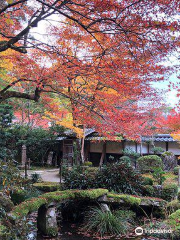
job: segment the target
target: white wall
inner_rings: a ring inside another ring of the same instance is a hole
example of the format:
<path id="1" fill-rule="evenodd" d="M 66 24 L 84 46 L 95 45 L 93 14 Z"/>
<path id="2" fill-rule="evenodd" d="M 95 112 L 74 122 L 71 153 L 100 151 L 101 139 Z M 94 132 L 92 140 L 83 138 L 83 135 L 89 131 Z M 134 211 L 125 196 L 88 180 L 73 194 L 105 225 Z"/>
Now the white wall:
<path id="1" fill-rule="evenodd" d="M 170 151 L 174 153 L 176 155 L 180 155 L 180 143 L 174 142 L 169 142 L 168 145 L 168 151 Z"/>
<path id="2" fill-rule="evenodd" d="M 122 142 L 110 142 L 110 141 L 106 143 L 106 153 L 109 153 L 122 154 L 122 151 L 123 147 Z M 103 142 L 90 142 L 90 152 L 99 153 L 103 152 L 102 151 L 103 146 Z M 168 142 L 169 147 L 168 150 L 169 151 L 173 152 L 176 155 L 180 155 L 180 144 L 179 144 L 176 142 Z M 133 150 L 134 151 L 136 151 L 136 143 L 134 142 L 128 141 L 126 142 L 125 143 L 125 148 L 129 148 Z M 162 147 L 166 152 L 166 143 L 164 142 L 155 142 L 155 147 Z M 142 146 L 142 154 L 148 154 L 148 145 L 147 143 L 143 143 Z M 138 143 L 137 146 L 137 152 L 141 153 L 140 152 L 140 143 Z"/>

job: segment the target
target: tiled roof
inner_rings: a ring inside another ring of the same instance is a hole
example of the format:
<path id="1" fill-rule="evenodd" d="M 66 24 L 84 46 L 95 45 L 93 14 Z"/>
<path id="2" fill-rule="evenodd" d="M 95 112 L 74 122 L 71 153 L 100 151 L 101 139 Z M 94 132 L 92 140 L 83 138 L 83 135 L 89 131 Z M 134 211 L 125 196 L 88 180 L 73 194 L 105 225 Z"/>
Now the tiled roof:
<path id="1" fill-rule="evenodd" d="M 169 134 L 160 134 L 153 136 L 153 140 L 152 137 L 146 136 L 142 137 L 142 141 L 150 141 L 152 140 L 156 142 L 174 142 L 177 140 L 174 140 L 172 136 Z"/>

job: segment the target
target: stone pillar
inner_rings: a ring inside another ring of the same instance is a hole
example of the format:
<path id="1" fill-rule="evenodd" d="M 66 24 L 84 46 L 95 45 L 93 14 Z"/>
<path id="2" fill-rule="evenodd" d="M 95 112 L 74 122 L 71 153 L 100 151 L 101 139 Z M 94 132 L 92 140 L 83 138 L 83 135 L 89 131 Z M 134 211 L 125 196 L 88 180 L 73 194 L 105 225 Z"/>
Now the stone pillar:
<path id="1" fill-rule="evenodd" d="M 22 152 L 21 163 L 22 167 L 25 167 L 27 155 L 27 150 L 26 145 L 22 145 Z"/>
<path id="2" fill-rule="evenodd" d="M 37 225 L 38 231 L 39 231 L 44 235 L 50 237 L 54 237 L 58 234 L 58 230 L 56 214 L 56 208 L 54 204 L 52 203 L 47 206 L 44 205 L 39 208 L 38 212 Z"/>

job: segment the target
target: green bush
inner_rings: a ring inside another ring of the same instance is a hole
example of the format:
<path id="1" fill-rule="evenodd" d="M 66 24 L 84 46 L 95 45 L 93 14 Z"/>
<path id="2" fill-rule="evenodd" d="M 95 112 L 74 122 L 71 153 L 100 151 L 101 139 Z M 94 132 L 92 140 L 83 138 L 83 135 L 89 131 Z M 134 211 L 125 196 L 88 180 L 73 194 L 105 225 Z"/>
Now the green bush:
<path id="1" fill-rule="evenodd" d="M 177 230 L 177 229 L 180 230 L 180 209 L 170 215 L 168 219 L 168 222 L 170 225 L 171 226 Z"/>
<path id="2" fill-rule="evenodd" d="M 11 192 L 11 199 L 14 204 L 19 204 L 27 199 L 26 198 L 27 191 L 21 189 L 17 189 Z"/>
<path id="3" fill-rule="evenodd" d="M 35 172 L 36 173 L 32 173 L 31 175 L 31 179 L 33 183 L 36 183 L 41 180 L 41 175 Z"/>
<path id="4" fill-rule="evenodd" d="M 92 162 L 88 161 L 87 161 L 85 162 L 84 162 L 83 166 L 93 167 L 92 166 Z"/>
<path id="5" fill-rule="evenodd" d="M 130 157 L 126 156 L 122 156 L 122 158 L 121 156 L 119 160 L 124 163 L 128 163 L 126 164 L 131 165 L 131 161 Z"/>
<path id="6" fill-rule="evenodd" d="M 153 173 L 152 174 L 153 178 L 154 178 L 158 185 L 162 185 L 163 183 L 166 179 L 163 175 L 166 173 L 160 168 L 155 168 Z"/>
<path id="7" fill-rule="evenodd" d="M 154 197 L 155 195 L 155 191 L 152 185 L 145 185 L 144 188 L 143 195 L 146 196 Z"/>
<path id="8" fill-rule="evenodd" d="M 154 168 L 162 168 L 162 160 L 159 156 L 155 155 L 150 155 L 146 156 L 143 156 L 137 159 L 137 162 L 139 170 L 144 173 L 149 172 L 153 172 L 154 170 Z"/>
<path id="9" fill-rule="evenodd" d="M 148 177 L 143 177 L 143 185 L 151 185 L 152 187 L 153 183 L 153 179 Z"/>
<path id="10" fill-rule="evenodd" d="M 91 174 L 87 172 L 89 171 L 84 170 L 84 168 L 80 166 L 75 166 L 70 170 L 63 173 L 64 181 L 64 189 L 86 189 L 93 188 L 94 178 L 95 177 Z"/>
<path id="11" fill-rule="evenodd" d="M 164 186 L 163 185 L 161 196 L 161 198 L 167 201 L 171 201 L 172 200 L 176 197 L 178 192 L 178 188 L 176 184 L 169 184 Z"/>
<path id="12" fill-rule="evenodd" d="M 170 237 L 172 237 L 172 233 L 169 232 L 170 227 L 169 226 L 169 225 L 163 222 L 159 222 L 157 221 L 155 222 L 151 222 L 151 223 L 144 226 L 142 227 L 148 230 L 145 235 L 145 236 L 150 237 L 152 238 L 150 239 L 160 239 L 165 240 L 165 239 L 169 240 L 167 239 L 173 239 L 173 240 L 175 239 Z M 153 230 L 152 232 L 151 230 L 155 229 L 160 230 L 162 229 L 167 231 L 158 232 L 156 234 Z M 145 238 L 146 240 L 146 237 Z"/>
<path id="13" fill-rule="evenodd" d="M 26 201 L 24 200 L 30 199 L 34 197 L 38 197 L 40 194 L 40 193 L 37 189 L 29 187 L 26 189 L 16 189 L 12 190 L 10 194 L 12 202 L 16 205 L 21 204 L 19 203 Z"/>
<path id="14" fill-rule="evenodd" d="M 125 163 L 121 162 L 117 162 L 103 167 L 102 169 L 93 174 L 87 171 L 84 171 L 83 167 L 75 167 L 64 175 L 64 188 L 67 189 L 77 189 L 100 188 L 105 188 L 111 191 L 126 193 L 131 194 L 138 194 L 143 192 L 142 181 L 142 177 L 138 174 L 136 173 L 132 167 Z"/>
<path id="15" fill-rule="evenodd" d="M 130 194 L 141 194 L 143 191 L 142 181 L 143 179 L 142 178 L 132 167 L 125 163 L 118 162 L 116 163 L 107 165 L 96 175 L 95 182 L 96 185 L 101 188 L 105 188 L 111 191 L 120 192 Z"/>
<path id="16" fill-rule="evenodd" d="M 180 168 L 180 166 L 178 166 L 174 168 L 174 174 L 177 175 L 178 175 L 178 172 Z"/>
<path id="17" fill-rule="evenodd" d="M 170 202 L 168 202 L 167 207 L 168 210 L 172 213 L 179 209 L 180 209 L 180 201 L 177 199 L 174 200 Z"/>
<path id="18" fill-rule="evenodd" d="M 121 210 L 114 212 L 108 211 L 104 211 L 104 209 L 102 208 L 98 208 L 96 207 L 87 213 L 87 215 L 85 218 L 85 224 L 86 222 L 84 229 L 87 231 L 94 232 L 100 234 L 102 238 L 105 234 L 114 235 L 116 235 L 115 236 L 124 234 L 128 231 L 130 227 L 130 223 L 132 223 L 135 216 L 133 212 L 129 211 Z"/>

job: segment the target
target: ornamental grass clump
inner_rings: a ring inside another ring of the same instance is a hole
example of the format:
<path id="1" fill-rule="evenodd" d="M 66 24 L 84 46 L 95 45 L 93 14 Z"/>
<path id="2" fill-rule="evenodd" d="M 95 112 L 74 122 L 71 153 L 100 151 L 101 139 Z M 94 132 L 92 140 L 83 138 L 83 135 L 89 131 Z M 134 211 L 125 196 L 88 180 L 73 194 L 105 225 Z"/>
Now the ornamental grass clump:
<path id="1" fill-rule="evenodd" d="M 132 225 L 135 214 L 130 211 L 125 211 L 121 210 L 112 212 L 113 211 L 106 211 L 102 208 L 95 207 L 90 210 L 87 214 L 85 218 L 85 223 L 84 230 L 88 231 L 89 232 L 93 232 L 102 237 L 105 235 L 112 235 L 116 236 L 119 235 L 126 234 Z"/>

